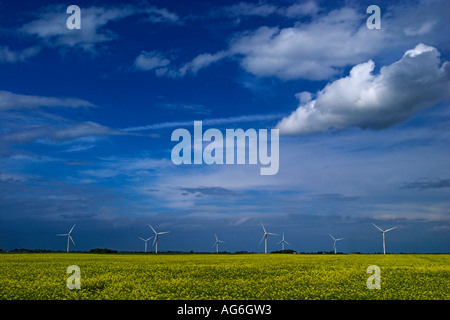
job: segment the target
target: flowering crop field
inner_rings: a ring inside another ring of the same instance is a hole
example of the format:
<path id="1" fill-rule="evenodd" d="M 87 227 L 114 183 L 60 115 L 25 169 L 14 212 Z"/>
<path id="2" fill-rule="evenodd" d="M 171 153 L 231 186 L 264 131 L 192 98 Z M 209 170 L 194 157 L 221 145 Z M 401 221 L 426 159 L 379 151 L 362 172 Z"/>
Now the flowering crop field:
<path id="1" fill-rule="evenodd" d="M 151 299 L 213 300 L 220 299 L 296 300 L 313 299 L 450 299 L 450 256 L 445 254 L 435 255 L 430 254 L 368 255 L 244 254 L 118 254 L 51 253 L 47 254 L 0 254 L 0 299 Z M 65 273 L 69 265 L 77 265 L 80 269 L 81 289 L 68 289 L 66 284 L 70 274 Z M 381 289 L 368 289 L 367 281 L 370 276 L 366 271 L 369 265 L 376 265 L 380 267 Z"/>

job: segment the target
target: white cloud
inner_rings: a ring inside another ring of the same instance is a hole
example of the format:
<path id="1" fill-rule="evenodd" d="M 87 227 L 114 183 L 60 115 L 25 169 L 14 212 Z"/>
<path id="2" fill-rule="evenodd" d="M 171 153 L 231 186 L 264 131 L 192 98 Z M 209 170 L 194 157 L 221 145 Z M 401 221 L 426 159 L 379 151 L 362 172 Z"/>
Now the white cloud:
<path id="1" fill-rule="evenodd" d="M 87 121 L 85 122 L 70 124 L 61 124 L 58 126 L 43 126 L 27 128 L 6 133 L 0 136 L 0 142 L 7 145 L 23 144 L 38 140 L 40 142 L 50 144 L 54 142 L 74 141 L 79 138 L 96 136 L 111 135 L 120 135 L 125 133 L 115 130 L 91 121 Z"/>
<path id="2" fill-rule="evenodd" d="M 48 135 L 51 138 L 55 140 L 70 140 L 82 137 L 99 135 L 118 134 L 123 134 L 107 127 L 91 121 L 84 122 L 69 126 L 60 130 L 56 130 Z"/>
<path id="3" fill-rule="evenodd" d="M 85 107 L 95 107 L 95 104 L 88 101 L 76 98 L 64 98 L 50 97 L 30 95 L 25 95 L 17 94 L 7 91 L 0 91 L 0 111 L 10 110 L 25 109 L 32 109 L 42 107 L 68 107 L 72 108 Z"/>
<path id="4" fill-rule="evenodd" d="M 422 35 L 429 33 L 435 25 L 436 23 L 433 21 L 429 22 L 425 22 L 419 27 L 416 26 L 412 27 L 405 27 L 404 32 L 405 34 L 409 36 Z"/>
<path id="5" fill-rule="evenodd" d="M 413 49 L 406 51 L 400 60 L 390 65 L 382 67 L 378 76 L 372 73 L 376 64 L 371 60 L 357 65 L 351 69 L 349 76 L 331 82 L 323 89 L 315 94 L 316 98 L 299 106 L 291 115 L 282 119 L 277 125 L 281 134 L 305 134 L 315 132 L 324 132 L 331 128 L 340 129 L 348 127 L 355 127 L 377 129 L 385 128 L 402 122 L 410 118 L 413 114 L 449 97 L 450 87 L 450 66 L 447 62 L 441 63 L 439 52 L 433 47 L 420 44 Z"/>
<path id="6" fill-rule="evenodd" d="M 69 16 L 66 12 L 67 5 L 52 5 L 42 8 L 36 19 L 23 25 L 19 30 L 23 33 L 36 36 L 44 41 L 45 44 L 52 47 L 74 47 L 82 49 L 83 51 L 94 52 L 99 44 L 115 40 L 118 36 L 111 30 L 106 28 L 107 24 L 135 15 L 140 15 L 144 16 L 143 21 L 158 23 L 164 22 L 173 23 L 177 22 L 179 19 L 177 15 L 164 8 L 158 8 L 154 6 L 144 6 L 124 5 L 99 7 L 95 6 L 87 7 L 81 7 L 81 29 L 77 30 L 69 30 L 66 26 L 66 21 Z"/>
<path id="7" fill-rule="evenodd" d="M 148 176 L 154 175 L 154 171 L 158 171 L 173 165 L 170 159 L 159 159 L 144 157 L 127 158 L 119 157 L 108 157 L 106 158 L 99 158 L 101 161 L 101 168 L 84 170 L 83 173 L 98 178 L 107 178 L 117 176 L 122 174 L 132 176 L 139 180 Z"/>
<path id="8" fill-rule="evenodd" d="M 307 1 L 305 2 L 297 3 L 290 6 L 285 9 L 280 10 L 285 16 L 295 18 L 309 15 L 313 16 L 321 10 L 315 1 Z"/>
<path id="9" fill-rule="evenodd" d="M 321 80 L 329 78 L 337 73 L 340 68 L 350 64 L 361 62 L 378 52 L 380 43 L 384 38 L 384 30 L 378 30 L 375 34 L 364 25 L 364 12 L 359 12 L 352 8 L 341 8 L 319 17 L 308 23 L 299 24 L 289 28 L 269 27 L 261 27 L 254 31 L 244 33 L 233 40 L 230 45 L 230 52 L 242 57 L 240 64 L 246 71 L 258 76 L 275 76 L 284 80 L 303 78 L 313 80 Z"/>
<path id="10" fill-rule="evenodd" d="M 155 6 L 149 6 L 141 10 L 149 16 L 146 20 L 155 23 L 174 23 L 181 24 L 180 18 L 179 17 L 176 13 L 172 12 L 165 8 L 159 8 Z"/>
<path id="11" fill-rule="evenodd" d="M 134 64 L 136 69 L 146 71 L 167 66 L 169 63 L 170 65 L 170 61 L 166 58 L 160 53 L 156 51 L 149 52 L 145 51 L 142 51 L 140 55 L 135 59 L 135 63 Z"/>
<path id="12" fill-rule="evenodd" d="M 213 54 L 205 53 L 201 54 L 197 56 L 191 61 L 187 63 L 183 66 L 180 68 L 178 72 L 180 76 L 183 76 L 188 72 L 195 74 L 201 69 L 206 67 L 226 57 L 229 54 L 225 51 L 220 51 Z"/>
<path id="13" fill-rule="evenodd" d="M 232 17 L 249 16 L 253 16 L 266 17 L 275 14 L 292 18 L 296 18 L 311 15 L 315 15 L 319 10 L 319 8 L 315 1 L 310 0 L 312 1 L 308 1 L 294 4 L 288 7 L 279 7 L 272 4 L 262 3 L 241 2 L 228 6 L 221 8 L 221 12 L 227 15 Z"/>
<path id="14" fill-rule="evenodd" d="M 364 5 L 355 4 L 351 6 L 328 11 L 320 7 L 316 1 L 303 2 L 284 7 L 265 3 L 256 4 L 248 2 L 241 2 L 234 5 L 223 7 L 217 12 L 237 19 L 238 24 L 243 16 L 258 16 L 264 18 L 274 14 L 283 17 L 288 21 L 298 20 L 290 28 L 270 25 L 260 27 L 255 30 L 241 31 L 234 34 L 226 49 L 211 53 L 202 53 L 179 69 L 166 70 L 158 75 L 178 77 L 197 72 L 225 58 L 232 58 L 240 63 L 241 67 L 249 73 L 259 77 L 276 77 L 283 80 L 301 79 L 314 80 L 323 80 L 332 78 L 341 72 L 342 68 L 380 57 L 392 62 L 392 55 L 402 52 L 407 48 L 424 41 L 434 46 L 446 45 L 449 27 L 445 13 L 450 9 L 447 1 L 427 1 L 423 0 L 417 3 L 393 4 L 383 8 L 382 16 L 383 26 L 380 30 L 369 30 L 366 26 L 367 16 Z M 310 19 L 300 19 L 303 17 L 313 17 Z M 417 15 L 418 10 L 421 14 Z"/>
<path id="15" fill-rule="evenodd" d="M 251 3 L 245 2 L 241 2 L 222 8 L 222 10 L 226 15 L 235 16 L 257 16 L 266 17 L 277 12 L 278 8 L 274 5 L 262 3 L 258 4 Z"/>
<path id="16" fill-rule="evenodd" d="M 165 57 L 163 53 L 155 51 L 149 52 L 144 51 L 135 59 L 134 68 L 143 71 L 149 71 L 153 70 L 157 76 L 164 76 L 174 78 L 184 77 L 188 73 L 195 74 L 200 70 L 228 56 L 228 51 L 220 51 L 213 54 L 207 53 L 200 54 L 179 68 L 171 65 L 171 61 Z"/>
<path id="17" fill-rule="evenodd" d="M 36 55 L 40 52 L 41 48 L 36 46 L 31 47 L 18 51 L 11 50 L 8 46 L 0 46 L 0 63 L 9 63 L 24 62 L 28 60 L 30 58 Z"/>
<path id="18" fill-rule="evenodd" d="M 435 0 L 433 1 L 423 0 L 416 1 L 405 1 L 400 4 L 395 2 L 384 10 L 389 13 L 387 21 L 390 33 L 400 41 L 404 40 L 413 39 L 418 42 L 418 38 L 432 45 L 445 44 L 448 40 L 447 34 L 450 32 L 450 27 L 447 21 L 450 8 L 450 3 L 445 0 Z M 391 14 L 394 19 L 390 19 Z"/>
<path id="19" fill-rule="evenodd" d="M 264 26 L 252 31 L 239 32 L 232 38 L 228 49 L 219 51 L 215 53 L 202 53 L 179 69 L 177 76 L 183 76 L 190 72 L 195 74 L 201 69 L 206 67 L 225 58 L 233 57 L 238 59 L 242 68 L 251 74 L 262 77 L 267 76 L 274 76 L 284 80 L 297 79 L 301 78 L 313 80 L 320 80 L 327 79 L 336 74 L 342 67 L 363 61 L 380 50 L 380 43 L 385 40 L 384 30 L 378 30 L 374 33 L 365 26 L 364 13 L 352 8 L 342 8 L 317 17 L 309 23 L 298 23 L 291 27 L 285 28 Z M 292 17 L 315 14 L 320 10 L 314 2 L 308 2 L 287 7 L 277 8 L 277 13 Z M 249 14 L 254 11 L 268 12 L 272 11 L 262 5 L 246 4 L 241 3 L 231 8 L 244 7 L 240 14 Z"/>
<path id="20" fill-rule="evenodd" d="M 95 122 L 90 121 L 80 122 L 75 122 L 40 109 L 41 108 L 67 108 L 96 107 L 96 105 L 88 101 L 82 99 L 66 97 L 52 97 L 29 95 L 16 94 L 9 91 L 0 91 L 0 112 L 2 112 L 0 138 L 0 153 L 8 150 L 4 149 L 10 146 L 34 142 L 52 145 L 61 145 L 74 144 L 66 151 L 71 152 L 85 150 L 94 147 L 99 138 L 108 135 L 120 135 L 126 133 L 112 129 Z"/>
<path id="21" fill-rule="evenodd" d="M 61 46 L 74 47 L 78 47 L 86 51 L 93 51 L 96 44 L 113 40 L 116 36 L 111 30 L 99 30 L 109 22 L 118 20 L 131 15 L 135 11 L 129 6 L 125 6 L 121 8 L 115 7 L 106 8 L 96 7 L 81 8 L 81 30 L 69 30 L 66 26 L 66 21 L 69 16 L 66 12 L 64 5 L 57 5 L 43 8 L 37 19 L 23 25 L 20 30 L 27 34 L 36 36 L 42 39 L 48 45 L 54 47 Z"/>

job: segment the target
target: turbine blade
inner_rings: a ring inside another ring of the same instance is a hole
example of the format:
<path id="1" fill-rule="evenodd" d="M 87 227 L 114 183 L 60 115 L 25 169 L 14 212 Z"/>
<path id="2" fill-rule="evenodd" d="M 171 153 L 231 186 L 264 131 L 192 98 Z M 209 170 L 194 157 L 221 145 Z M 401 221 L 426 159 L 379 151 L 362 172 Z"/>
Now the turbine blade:
<path id="1" fill-rule="evenodd" d="M 343 238 L 340 238 L 338 239 L 335 240 L 338 241 L 345 239 Z"/>
<path id="2" fill-rule="evenodd" d="M 337 240 L 330 234 L 329 234 L 332 239 L 335 240 Z"/>
<path id="3" fill-rule="evenodd" d="M 67 236 L 70 234 L 55 234 L 58 236 Z"/>
<path id="4" fill-rule="evenodd" d="M 373 223 L 372 223 L 379 231 L 384 232 L 383 230 Z"/>
<path id="5" fill-rule="evenodd" d="M 278 236 L 278 234 L 272 233 L 267 232 L 269 233 L 266 234 L 271 235 Z"/>
<path id="6" fill-rule="evenodd" d="M 157 241 L 157 236 L 155 236 L 152 246 L 154 246 L 156 241 Z"/>
<path id="7" fill-rule="evenodd" d="M 75 223 L 70 230 L 68 234 L 72 234 L 71 233 L 75 226 Z"/>
<path id="8" fill-rule="evenodd" d="M 275 244 L 277 245 L 285 241 L 282 241 L 284 240 L 280 241 L 277 243 Z"/>
<path id="9" fill-rule="evenodd" d="M 215 236 L 216 241 L 218 241 L 218 238 L 216 234 L 214 234 Z"/>
<path id="10" fill-rule="evenodd" d="M 226 243 L 224 241 L 218 240 L 218 242 L 222 243 Z"/>
<path id="11" fill-rule="evenodd" d="M 140 237 L 138 238 L 142 240 L 142 241 L 146 241 L 146 240 Z"/>
<path id="12" fill-rule="evenodd" d="M 75 245 L 75 243 L 73 239 L 69 234 L 68 236 L 70 240 L 71 240 L 74 245 Z"/>
<path id="13" fill-rule="evenodd" d="M 260 223 L 263 229 L 264 233 L 267 233 L 265 228 L 261 220 Z"/>
<path id="14" fill-rule="evenodd" d="M 386 230 L 385 232 L 387 232 L 395 229 L 399 227 L 397 226 Z"/>
<path id="15" fill-rule="evenodd" d="M 152 237 L 153 239 L 153 236 L 149 238 L 144 241 L 149 241 Z"/>
<path id="16" fill-rule="evenodd" d="M 290 245 L 291 244 L 286 241 L 284 241 L 284 242 L 290 246 Z"/>
<path id="17" fill-rule="evenodd" d="M 266 236 L 266 234 L 264 234 L 259 244 L 260 246 L 261 244 L 265 238 Z"/>
<path id="18" fill-rule="evenodd" d="M 219 242 L 217 241 L 213 243 L 212 247 L 213 247 Z"/>
<path id="19" fill-rule="evenodd" d="M 164 234 L 170 233 L 170 231 L 166 231 L 168 232 L 160 232 L 158 233 L 159 235 Z"/>
<path id="20" fill-rule="evenodd" d="M 157 233 L 153 227 L 149 224 L 148 224 L 151 229 L 152 229 L 155 234 L 157 234 Z"/>

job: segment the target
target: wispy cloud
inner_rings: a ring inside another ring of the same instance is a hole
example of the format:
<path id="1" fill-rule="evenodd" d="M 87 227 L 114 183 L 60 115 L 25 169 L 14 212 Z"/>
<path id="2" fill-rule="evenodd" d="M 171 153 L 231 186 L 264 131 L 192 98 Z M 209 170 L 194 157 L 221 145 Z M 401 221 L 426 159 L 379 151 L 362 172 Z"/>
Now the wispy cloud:
<path id="1" fill-rule="evenodd" d="M 98 6 L 82 7 L 82 25 L 80 30 L 69 30 L 66 26 L 66 20 L 68 16 L 66 12 L 67 5 L 60 4 L 56 5 L 51 5 L 41 8 L 36 14 L 36 19 L 26 23 L 19 28 L 20 32 L 27 35 L 34 36 L 42 40 L 44 44 L 51 47 L 68 48 L 78 48 L 84 51 L 94 53 L 100 44 L 109 42 L 119 38 L 116 33 L 106 27 L 110 22 L 114 22 L 131 16 L 138 15 L 144 18 L 141 21 L 155 23 L 179 23 L 180 20 L 177 14 L 172 12 L 165 8 L 159 8 L 143 2 L 139 5 L 124 4 L 113 6 Z"/>
<path id="2" fill-rule="evenodd" d="M 0 63 L 9 63 L 24 62 L 36 55 L 42 50 L 39 46 L 34 46 L 21 50 L 12 50 L 7 46 L 0 46 Z"/>
<path id="3" fill-rule="evenodd" d="M 94 103 L 82 99 L 70 97 L 54 97 L 18 94 L 8 91 L 0 91 L 0 111 L 2 111 L 2 118 L 0 121 L 2 128 L 0 136 L 0 146 L 3 152 L 7 151 L 6 147 L 34 142 L 43 144 L 54 145 L 60 145 L 66 148 L 65 152 L 73 152 L 86 150 L 95 147 L 101 137 L 109 135 L 123 135 L 128 133 L 122 131 L 118 131 L 93 121 L 85 121 L 79 122 L 70 120 L 43 110 L 48 109 L 53 112 L 54 109 L 75 108 L 88 108 L 97 107 Z"/>
<path id="4" fill-rule="evenodd" d="M 158 107 L 165 110 L 170 110 L 174 112 L 178 112 L 183 111 L 191 113 L 189 114 L 207 115 L 211 113 L 211 109 L 210 111 L 205 105 L 201 104 L 191 103 L 186 103 L 176 102 L 174 103 L 160 103 L 156 105 Z"/>
<path id="5" fill-rule="evenodd" d="M 321 9 L 315 1 L 309 0 L 311 1 L 305 1 L 288 6 L 279 6 L 262 2 L 257 3 L 247 2 L 241 2 L 213 10 L 215 14 L 222 14 L 226 16 L 235 17 L 256 16 L 263 17 L 267 17 L 274 14 L 292 18 L 296 18 L 305 16 L 314 15 Z"/>
<path id="6" fill-rule="evenodd" d="M 150 52 L 144 51 L 142 51 L 140 55 L 136 58 L 134 63 L 135 69 L 140 70 L 147 71 L 155 69 L 159 69 L 166 66 L 170 64 L 170 60 L 164 57 L 161 53 L 154 51 Z"/>
<path id="7" fill-rule="evenodd" d="M 177 189 L 182 191 L 187 194 L 193 194 L 197 196 L 205 195 L 208 196 L 232 196 L 237 194 L 232 190 L 221 187 L 192 187 L 194 188 L 186 187 L 179 187 Z"/>
<path id="8" fill-rule="evenodd" d="M 207 53 L 201 54 L 197 56 L 192 60 L 181 67 L 178 72 L 179 75 L 182 76 L 186 75 L 188 73 L 196 74 L 200 70 L 231 55 L 228 51 L 219 51 L 213 54 Z"/>
<path id="9" fill-rule="evenodd" d="M 86 107 L 95 107 L 96 105 L 88 101 L 81 99 L 76 98 L 58 97 L 51 97 L 31 95 L 16 94 L 12 92 L 8 91 L 0 91 L 0 111 L 12 110 L 25 109 L 33 109 L 41 107 L 67 107 L 71 108 Z"/>
<path id="10" fill-rule="evenodd" d="M 91 177 L 104 178 L 114 177 L 119 175 L 136 176 L 137 172 L 139 172 L 141 177 L 146 172 L 151 172 L 165 168 L 174 164 L 168 159 L 161 159 L 151 158 L 144 156 L 139 157 L 110 157 L 100 158 L 96 164 L 98 168 L 85 170 L 82 173 Z"/>
<path id="11" fill-rule="evenodd" d="M 450 179 L 432 178 L 422 178 L 413 182 L 405 183 L 404 185 L 399 188 L 401 189 L 438 189 L 443 188 L 450 187 Z"/>
<path id="12" fill-rule="evenodd" d="M 267 121 L 279 119 L 285 115 L 278 113 L 274 113 L 272 114 L 264 114 L 246 115 L 224 118 L 203 119 L 202 121 L 203 125 L 208 126 L 217 126 L 236 123 L 240 123 L 262 121 Z M 180 121 L 159 123 L 150 125 L 133 127 L 123 129 L 121 130 L 129 132 L 151 130 L 163 129 L 167 129 L 186 126 L 192 126 L 194 121 L 194 120 L 190 121 Z"/>
<path id="13" fill-rule="evenodd" d="M 347 196 L 342 194 L 336 193 L 331 193 L 327 194 L 319 194 L 311 195 L 311 199 L 314 200 L 321 202 L 340 202 L 355 201 L 359 199 L 359 197 L 353 196 Z"/>
<path id="14" fill-rule="evenodd" d="M 45 139 L 49 139 L 51 141 L 63 141 L 74 140 L 83 137 L 105 135 L 120 135 L 125 133 L 115 130 L 91 121 L 87 121 L 85 122 L 78 123 L 62 126 L 48 126 L 25 129 L 4 134 L 0 138 L 1 142 L 9 144 L 19 144 L 28 143 L 37 139 L 41 139 L 41 142 L 45 143 Z"/>

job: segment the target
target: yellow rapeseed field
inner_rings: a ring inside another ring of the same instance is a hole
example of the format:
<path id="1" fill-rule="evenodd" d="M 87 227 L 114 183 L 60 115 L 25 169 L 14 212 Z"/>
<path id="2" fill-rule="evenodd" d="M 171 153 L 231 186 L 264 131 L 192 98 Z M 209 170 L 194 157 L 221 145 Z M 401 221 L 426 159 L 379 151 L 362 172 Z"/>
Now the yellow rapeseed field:
<path id="1" fill-rule="evenodd" d="M 266 299 L 289 300 L 324 299 L 450 299 L 450 255 L 415 254 L 395 255 L 322 255 L 265 254 L 158 254 L 115 254 L 51 253 L 49 254 L 0 254 L 0 299 L 177 299 Z M 66 284 L 69 276 L 65 271 L 69 265 L 77 265 L 81 272 L 81 289 L 69 290 Z M 381 272 L 381 289 L 367 289 L 367 279 L 371 275 L 365 272 L 370 265 L 378 265 Z"/>

